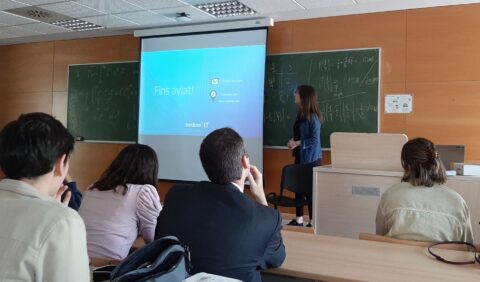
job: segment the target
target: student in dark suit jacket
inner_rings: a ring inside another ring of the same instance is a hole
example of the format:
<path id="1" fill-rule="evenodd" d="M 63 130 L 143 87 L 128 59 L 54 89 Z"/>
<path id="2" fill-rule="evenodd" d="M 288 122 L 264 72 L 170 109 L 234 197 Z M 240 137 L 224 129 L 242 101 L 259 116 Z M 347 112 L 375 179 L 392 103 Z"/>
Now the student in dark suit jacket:
<path id="1" fill-rule="evenodd" d="M 239 134 L 230 128 L 222 128 L 212 132 L 203 140 L 200 150 L 200 157 L 203 167 L 211 182 L 202 182 L 192 185 L 177 185 L 171 188 L 166 197 L 164 207 L 157 220 L 155 239 L 169 235 L 174 235 L 190 247 L 194 273 L 205 272 L 247 281 L 261 281 L 260 270 L 272 267 L 279 267 L 285 259 L 285 250 L 280 232 L 281 228 L 281 217 L 278 211 L 268 207 L 263 189 L 262 175 L 255 166 L 250 165 L 249 158 L 245 150 L 243 140 Z M 250 183 L 250 189 L 255 201 L 243 194 L 244 183 L 247 178 Z"/>

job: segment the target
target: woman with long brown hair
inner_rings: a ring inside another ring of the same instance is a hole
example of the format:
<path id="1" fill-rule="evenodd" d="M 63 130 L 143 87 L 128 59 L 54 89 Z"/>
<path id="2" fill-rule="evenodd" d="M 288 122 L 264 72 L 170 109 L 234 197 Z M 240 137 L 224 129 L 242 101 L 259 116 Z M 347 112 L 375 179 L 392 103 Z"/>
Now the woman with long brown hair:
<path id="1" fill-rule="evenodd" d="M 312 167 L 321 165 L 322 159 L 322 153 L 320 135 L 321 124 L 323 121 L 323 117 L 318 107 L 317 96 L 315 90 L 312 86 L 304 85 L 299 85 L 294 93 L 295 104 L 298 109 L 297 116 L 293 128 L 293 137 L 288 143 L 288 148 L 292 150 L 295 160 L 295 164 L 301 164 L 308 165 Z M 302 194 L 296 192 L 295 199 L 300 200 L 307 199 L 309 203 L 308 205 L 310 218 L 307 226 L 311 228 L 312 212 L 312 193 Z M 303 207 L 296 207 L 296 219 L 292 220 L 288 225 L 303 226 Z"/>
<path id="2" fill-rule="evenodd" d="M 417 138 L 407 142 L 403 147 L 401 154 L 401 163 L 404 169 L 404 174 L 401 182 L 388 189 L 382 196 L 377 212 L 376 223 L 377 234 L 406 240 L 427 241 L 433 242 L 440 241 L 453 241 L 474 242 L 469 210 L 465 201 L 458 193 L 445 185 L 446 181 L 445 170 L 440 160 L 439 155 L 433 143 L 425 138 Z"/>
<path id="3" fill-rule="evenodd" d="M 161 209 L 160 199 L 156 189 L 158 174 L 158 161 L 155 151 L 147 145 L 133 144 L 124 148 L 98 180 L 89 188 L 81 205 L 79 212 L 85 222 L 87 234 L 87 245 L 89 257 L 103 259 L 122 260 L 127 256 L 132 245 L 137 237 L 141 235 L 146 243 L 153 241 L 157 218 Z"/>

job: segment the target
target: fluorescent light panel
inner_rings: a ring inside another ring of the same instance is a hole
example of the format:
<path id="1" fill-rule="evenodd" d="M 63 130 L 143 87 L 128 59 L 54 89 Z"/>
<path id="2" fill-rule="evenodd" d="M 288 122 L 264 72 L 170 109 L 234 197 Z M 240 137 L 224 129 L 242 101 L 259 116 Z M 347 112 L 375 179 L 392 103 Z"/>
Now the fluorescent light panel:
<path id="1" fill-rule="evenodd" d="M 256 14 L 256 11 L 242 3 L 238 1 L 234 0 L 235 1 L 228 1 L 211 3 L 201 4 L 195 5 L 195 7 L 218 18 L 236 16 L 241 16 L 252 15 Z"/>
<path id="2" fill-rule="evenodd" d="M 67 19 L 69 20 L 64 20 L 51 22 L 49 23 L 58 26 L 76 31 L 80 31 L 91 30 L 101 29 L 105 28 L 105 27 L 79 19 Z"/>

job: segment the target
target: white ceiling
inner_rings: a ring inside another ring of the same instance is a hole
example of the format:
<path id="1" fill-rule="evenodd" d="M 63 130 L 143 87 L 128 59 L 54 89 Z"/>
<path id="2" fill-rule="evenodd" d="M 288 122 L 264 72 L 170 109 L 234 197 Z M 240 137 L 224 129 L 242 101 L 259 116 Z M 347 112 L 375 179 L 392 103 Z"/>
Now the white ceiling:
<path id="1" fill-rule="evenodd" d="M 198 9 L 191 5 L 215 2 L 221 2 L 225 0 L 74 0 L 70 1 L 54 0 L 0 0 L 0 45 L 4 45 L 31 42 L 132 33 L 133 30 L 143 29 L 153 27 L 172 26 L 184 24 L 192 24 L 204 22 L 213 22 L 232 19 L 228 18 L 219 19 Z M 479 3 L 480 1 L 443 0 L 306 0 L 238 0 L 246 5 L 255 10 L 258 14 L 248 17 L 271 17 L 278 21 L 346 15 L 440 6 Z M 4 10 L 32 6 L 32 5 L 71 17 L 80 19 L 106 27 L 106 29 L 89 31 L 74 31 L 9 13 Z M 187 23 L 176 21 L 176 14 L 182 12 L 189 14 L 192 20 Z"/>

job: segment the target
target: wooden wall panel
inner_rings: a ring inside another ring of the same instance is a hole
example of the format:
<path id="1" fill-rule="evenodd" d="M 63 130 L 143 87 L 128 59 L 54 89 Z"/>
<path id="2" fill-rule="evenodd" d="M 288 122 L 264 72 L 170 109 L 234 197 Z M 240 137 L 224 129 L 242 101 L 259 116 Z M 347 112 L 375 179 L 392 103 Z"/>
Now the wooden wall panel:
<path id="1" fill-rule="evenodd" d="M 75 145 L 75 150 L 70 159 L 70 173 L 73 179 L 77 181 L 78 188 L 83 191 L 100 177 L 103 172 L 117 155 L 125 146 L 124 144 L 109 144 L 93 143 L 77 142 Z"/>
<path id="2" fill-rule="evenodd" d="M 165 197 L 167 193 L 173 185 L 177 184 L 173 182 L 171 182 L 159 181 L 157 189 L 157 191 L 160 197 L 160 201 L 163 203 L 165 199 Z"/>
<path id="3" fill-rule="evenodd" d="M 480 5 L 474 4 L 425 9 L 408 11 L 407 16 L 408 25 L 407 40 L 407 82 L 435 82 L 480 80 L 480 31 Z"/>
<path id="4" fill-rule="evenodd" d="M 278 149 L 264 149 L 264 169 L 265 185 L 265 189 L 266 193 L 274 192 L 278 193 L 280 188 L 281 171 L 284 166 L 288 164 L 292 164 L 294 161 L 290 150 Z"/>
<path id="5" fill-rule="evenodd" d="M 122 35 L 124 36 L 119 36 L 120 46 L 120 51 L 119 55 L 122 60 L 129 61 L 139 61 L 140 49 L 140 39 L 132 36 L 130 35 Z"/>
<path id="6" fill-rule="evenodd" d="M 68 96 L 66 91 L 64 92 L 53 92 L 52 95 L 52 115 L 64 124 L 64 126 L 67 126 L 67 116 L 68 100 Z"/>
<path id="7" fill-rule="evenodd" d="M 396 12 L 380 13 L 326 18 L 296 21 L 292 22 L 293 28 L 293 35 L 292 39 L 293 43 L 291 52 L 313 51 L 343 49 L 381 47 L 381 83 L 403 82 L 405 77 L 405 58 L 406 16 L 405 11 Z"/>
<path id="8" fill-rule="evenodd" d="M 413 113 L 407 116 L 406 122 L 407 134 L 408 138 L 413 138 L 421 136 L 430 139 L 437 144 L 462 144 L 466 145 L 466 160 L 480 160 L 480 112 L 479 108 L 480 104 L 480 81 L 473 82 L 424 83 L 415 84 L 411 83 L 407 84 L 407 92 L 414 93 L 414 106 Z"/>
<path id="9" fill-rule="evenodd" d="M 53 60 L 54 42 L 48 42 L 46 43 L 37 43 L 2 46 L 0 58 L 0 80 L 1 90 L 10 93 L 45 92 L 52 91 L 53 69 L 52 64 Z"/>
<path id="10" fill-rule="evenodd" d="M 69 64 L 77 64 L 100 63 L 109 62 L 132 61 L 138 61 L 139 50 L 138 39 L 130 35 L 128 36 L 118 36 L 72 40 L 59 41 L 55 42 L 54 74 L 53 91 L 67 91 L 68 67 Z"/>
<path id="11" fill-rule="evenodd" d="M 24 93 L 20 92 L 3 92 L 1 94 L 0 123 L 0 129 L 4 126 L 9 122 L 18 118 L 20 114 L 24 113 L 33 112 L 40 112 L 51 113 L 52 103 L 52 92 L 28 92 Z"/>
<path id="12" fill-rule="evenodd" d="M 385 95 L 392 94 L 405 93 L 406 89 L 404 83 L 391 83 L 389 84 L 382 84 L 380 92 L 381 93 L 380 98 L 379 104 L 380 118 L 380 132 L 385 133 L 406 133 L 406 114 L 385 114 Z"/>
<path id="13" fill-rule="evenodd" d="M 5 85 L 7 82 L 7 66 L 6 66 L 9 60 L 8 51 L 11 46 L 6 45 L 2 45 L 1 47 L 0 45 L 0 85 Z M 0 95 L 3 95 L 6 91 L 3 87 L 0 87 Z"/>
<path id="14" fill-rule="evenodd" d="M 268 30 L 267 51 L 268 54 L 274 54 L 292 52 L 293 48 L 293 25 L 289 22 L 277 22 L 274 27 Z"/>

